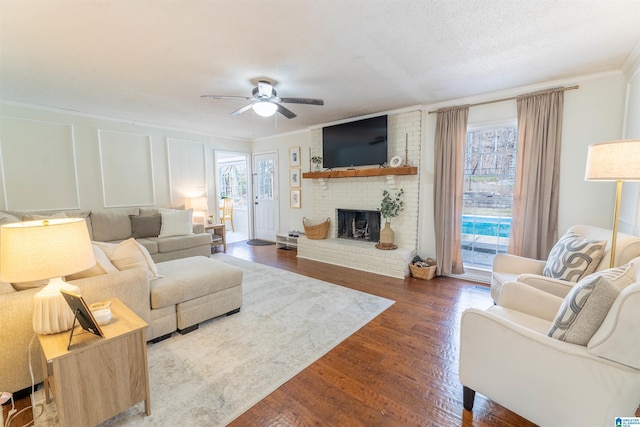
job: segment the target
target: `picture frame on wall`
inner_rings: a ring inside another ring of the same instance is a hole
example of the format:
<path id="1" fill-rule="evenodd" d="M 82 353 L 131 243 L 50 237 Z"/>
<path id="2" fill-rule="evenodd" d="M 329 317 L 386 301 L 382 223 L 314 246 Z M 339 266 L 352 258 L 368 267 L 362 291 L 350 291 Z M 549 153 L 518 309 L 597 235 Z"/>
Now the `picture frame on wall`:
<path id="1" fill-rule="evenodd" d="M 299 168 L 294 168 L 290 169 L 290 179 L 289 183 L 291 188 L 299 188 L 301 187 L 301 183 L 300 181 L 301 177 L 300 172 L 301 174 L 301 169 Z"/>
<path id="2" fill-rule="evenodd" d="M 293 147 L 289 148 L 289 166 L 292 167 L 297 167 L 301 166 L 300 151 L 300 147 Z"/>
<path id="3" fill-rule="evenodd" d="M 299 190 L 290 190 L 290 207 L 293 208 L 301 208 L 301 191 Z"/>

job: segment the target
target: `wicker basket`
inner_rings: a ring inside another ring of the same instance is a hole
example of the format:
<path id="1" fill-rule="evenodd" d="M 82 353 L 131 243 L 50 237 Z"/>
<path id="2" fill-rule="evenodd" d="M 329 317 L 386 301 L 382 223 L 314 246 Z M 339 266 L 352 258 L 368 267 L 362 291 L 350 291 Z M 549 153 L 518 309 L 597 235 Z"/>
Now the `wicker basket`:
<path id="1" fill-rule="evenodd" d="M 305 234 L 308 239 L 317 240 L 326 239 L 330 224 L 330 218 L 327 218 L 324 222 L 315 225 L 311 225 L 311 221 L 305 217 L 303 217 L 303 225 L 305 230 Z"/>
<path id="2" fill-rule="evenodd" d="M 426 280 L 430 280 L 434 278 L 436 273 L 437 265 L 434 259 L 430 258 L 426 258 L 428 259 L 423 261 L 428 264 L 428 267 L 420 266 L 410 263 L 409 266 L 412 276 L 416 278 Z"/>

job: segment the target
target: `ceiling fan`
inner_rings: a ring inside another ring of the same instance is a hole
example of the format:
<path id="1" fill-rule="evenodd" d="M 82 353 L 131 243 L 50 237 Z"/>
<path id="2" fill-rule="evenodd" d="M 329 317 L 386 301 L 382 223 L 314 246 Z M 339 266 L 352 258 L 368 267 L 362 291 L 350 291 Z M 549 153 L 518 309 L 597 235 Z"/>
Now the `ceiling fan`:
<path id="1" fill-rule="evenodd" d="M 224 99 L 233 98 L 239 98 L 241 99 L 254 100 L 249 104 L 229 114 L 235 116 L 252 109 L 259 115 L 265 117 L 272 116 L 277 111 L 289 119 L 295 118 L 296 114 L 282 105 L 282 103 L 288 103 L 314 105 L 324 105 L 323 99 L 303 98 L 280 98 L 270 82 L 263 80 L 257 82 L 257 86 L 253 88 L 251 97 L 241 96 L 205 95 L 201 95 L 202 98 Z"/>

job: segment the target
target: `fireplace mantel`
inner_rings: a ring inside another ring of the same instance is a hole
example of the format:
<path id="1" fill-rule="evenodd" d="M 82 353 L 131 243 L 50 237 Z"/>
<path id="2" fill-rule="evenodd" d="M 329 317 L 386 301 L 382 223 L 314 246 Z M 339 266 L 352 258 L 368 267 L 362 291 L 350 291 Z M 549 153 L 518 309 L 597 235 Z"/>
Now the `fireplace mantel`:
<path id="1" fill-rule="evenodd" d="M 362 177 L 378 176 L 401 175 L 418 175 L 418 168 L 415 166 L 403 166 L 399 167 L 358 169 L 342 170 L 334 170 L 322 172 L 307 172 L 303 173 L 303 178 L 312 179 L 339 178 Z"/>

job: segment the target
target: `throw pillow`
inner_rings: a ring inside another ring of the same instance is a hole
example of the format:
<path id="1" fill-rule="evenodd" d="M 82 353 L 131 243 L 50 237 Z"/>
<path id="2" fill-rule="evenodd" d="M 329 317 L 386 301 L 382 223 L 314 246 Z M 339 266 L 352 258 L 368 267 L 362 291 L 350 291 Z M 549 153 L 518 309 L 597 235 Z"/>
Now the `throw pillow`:
<path id="1" fill-rule="evenodd" d="M 114 266 L 120 271 L 138 268 L 144 268 L 147 272 L 147 277 L 151 280 L 162 277 L 158 272 L 157 267 L 147 249 L 132 238 L 126 240 L 117 244 L 101 242 L 93 242 L 101 249 L 102 249 Z"/>
<path id="2" fill-rule="evenodd" d="M 600 241 L 589 240 L 574 232 L 568 232 L 559 239 L 552 249 L 547 260 L 542 274 L 552 278 L 576 282 L 594 272 L 603 257 L 607 241 L 606 240 Z"/>
<path id="3" fill-rule="evenodd" d="M 66 276 L 65 280 L 75 280 L 90 277 L 111 273 L 119 271 L 111 262 L 107 256 L 100 247 L 95 244 L 91 244 L 96 262 L 94 266 L 81 272 Z"/>
<path id="4" fill-rule="evenodd" d="M 161 230 L 158 237 L 163 238 L 163 237 L 180 236 L 193 234 L 192 214 L 193 210 L 191 209 L 184 210 L 166 209 L 159 209 L 161 216 Z"/>
<path id="5" fill-rule="evenodd" d="M 550 337 L 571 343 L 586 346 L 590 339 L 600 327 L 613 303 L 623 289 L 636 281 L 634 264 L 606 270 L 591 275 L 583 279 L 574 286 L 564 300 L 548 333 Z"/>
<path id="6" fill-rule="evenodd" d="M 156 237 L 160 234 L 161 228 L 161 215 L 146 216 L 130 215 L 132 232 L 132 237 L 135 238 Z"/>

